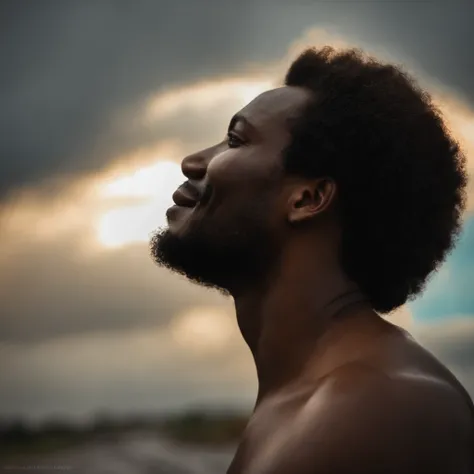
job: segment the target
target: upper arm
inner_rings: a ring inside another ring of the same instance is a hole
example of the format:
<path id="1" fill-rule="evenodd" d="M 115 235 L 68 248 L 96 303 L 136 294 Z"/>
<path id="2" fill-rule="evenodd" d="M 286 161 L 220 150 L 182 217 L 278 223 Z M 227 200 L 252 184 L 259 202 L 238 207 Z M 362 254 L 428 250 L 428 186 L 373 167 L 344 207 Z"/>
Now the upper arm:
<path id="1" fill-rule="evenodd" d="M 294 438 L 300 441 L 294 444 L 294 459 L 292 472 L 300 474 L 313 473 L 349 474 L 362 473 L 366 474 L 413 473 L 421 474 L 454 473 L 464 472 L 465 455 L 468 443 L 473 441 L 467 434 L 464 409 L 453 405 L 457 400 L 449 390 L 405 382 L 395 381 L 385 376 L 362 370 L 329 378 L 302 410 L 295 423 L 301 423 L 300 434 Z"/>

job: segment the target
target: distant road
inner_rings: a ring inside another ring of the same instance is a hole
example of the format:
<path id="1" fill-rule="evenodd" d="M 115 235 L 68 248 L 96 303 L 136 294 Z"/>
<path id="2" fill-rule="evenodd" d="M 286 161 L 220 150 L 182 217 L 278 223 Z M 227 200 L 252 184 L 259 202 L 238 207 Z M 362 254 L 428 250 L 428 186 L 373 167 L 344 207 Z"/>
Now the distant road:
<path id="1" fill-rule="evenodd" d="M 147 433 L 136 433 L 124 435 L 116 440 L 105 441 L 80 447 L 45 457 L 30 464 L 18 462 L 0 466 L 0 473 L 18 474 L 26 472 L 40 474 L 181 474 L 224 474 L 229 466 L 236 448 L 235 446 L 224 448 L 194 448 L 182 447 L 164 439 Z"/>

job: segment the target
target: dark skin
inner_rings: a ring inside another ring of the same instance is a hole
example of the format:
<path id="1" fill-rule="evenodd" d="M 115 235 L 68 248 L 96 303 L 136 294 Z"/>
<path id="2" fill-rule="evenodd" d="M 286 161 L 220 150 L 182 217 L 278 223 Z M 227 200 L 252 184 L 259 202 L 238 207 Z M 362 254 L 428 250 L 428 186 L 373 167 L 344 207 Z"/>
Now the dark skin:
<path id="1" fill-rule="evenodd" d="M 474 473 L 474 411 L 471 400 L 460 383 L 436 358 L 417 344 L 409 334 L 376 314 L 356 283 L 346 277 L 337 259 L 340 231 L 337 209 L 338 185 L 328 177 L 313 179 L 286 176 L 283 171 L 281 153 L 290 140 L 289 124 L 310 98 L 310 92 L 298 87 L 282 87 L 262 94 L 238 113 L 247 120 L 232 121 L 228 140 L 183 159 L 182 170 L 196 190 L 212 190 L 202 203 L 191 193 L 182 190 L 174 194 L 177 205 L 168 212 L 169 229 L 151 247 L 163 250 L 157 262 L 184 274 L 192 281 L 222 290 L 234 298 L 238 325 L 256 363 L 259 387 L 256 406 L 227 474 L 392 473 Z"/>

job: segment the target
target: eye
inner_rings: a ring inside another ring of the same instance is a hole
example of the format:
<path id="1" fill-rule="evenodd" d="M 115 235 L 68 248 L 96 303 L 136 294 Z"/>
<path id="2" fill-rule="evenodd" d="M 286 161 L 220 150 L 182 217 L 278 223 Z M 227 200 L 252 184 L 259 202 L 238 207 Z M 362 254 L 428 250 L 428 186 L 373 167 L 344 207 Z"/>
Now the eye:
<path id="1" fill-rule="evenodd" d="M 230 148 L 234 148 L 238 147 L 243 144 L 243 141 L 234 134 L 229 132 L 227 135 L 227 143 L 229 147 Z"/>

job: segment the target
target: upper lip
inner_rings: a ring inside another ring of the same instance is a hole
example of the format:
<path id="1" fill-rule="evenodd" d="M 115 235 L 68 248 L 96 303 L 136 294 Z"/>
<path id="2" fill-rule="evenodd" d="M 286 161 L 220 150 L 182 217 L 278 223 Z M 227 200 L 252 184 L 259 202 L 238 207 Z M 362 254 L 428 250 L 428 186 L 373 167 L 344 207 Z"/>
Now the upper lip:
<path id="1" fill-rule="evenodd" d="M 173 193 L 172 198 L 176 205 L 186 207 L 193 207 L 197 204 L 201 197 L 201 193 L 194 187 L 188 182 L 186 182 L 182 185 Z"/>

